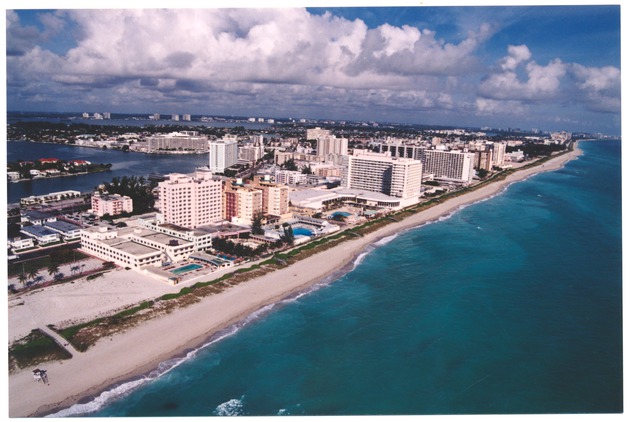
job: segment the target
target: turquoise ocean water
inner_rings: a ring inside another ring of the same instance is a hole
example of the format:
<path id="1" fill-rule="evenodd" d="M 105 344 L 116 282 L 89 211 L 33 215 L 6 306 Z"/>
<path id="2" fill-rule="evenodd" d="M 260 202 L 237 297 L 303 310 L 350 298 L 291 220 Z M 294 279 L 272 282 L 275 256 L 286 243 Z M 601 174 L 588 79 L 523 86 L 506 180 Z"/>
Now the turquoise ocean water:
<path id="1" fill-rule="evenodd" d="M 540 174 L 508 187 L 503 193 L 455 212 L 441 221 L 405 232 L 371 246 L 350 271 L 326 281 L 314 290 L 261 311 L 184 358 L 164 363 L 157 372 L 114 388 L 88 402 L 60 412 L 56 415 L 112 416 L 301 415 L 611 413 L 622 412 L 622 365 L 621 146 L 619 141 L 581 142 L 585 154 L 556 172 Z"/>

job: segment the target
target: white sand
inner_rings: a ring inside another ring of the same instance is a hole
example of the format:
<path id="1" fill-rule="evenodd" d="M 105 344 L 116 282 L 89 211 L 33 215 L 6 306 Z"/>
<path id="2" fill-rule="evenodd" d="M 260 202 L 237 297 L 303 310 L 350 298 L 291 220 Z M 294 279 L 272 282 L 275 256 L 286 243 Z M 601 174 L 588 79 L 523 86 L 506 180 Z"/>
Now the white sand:
<path id="1" fill-rule="evenodd" d="M 95 395 L 116 383 L 142 374 L 156 368 L 159 363 L 200 345 L 212 334 L 237 322 L 263 307 L 304 289 L 353 261 L 366 247 L 379 239 L 448 214 L 463 205 L 473 203 L 502 191 L 506 185 L 542 171 L 558 169 L 582 152 L 577 148 L 573 152 L 556 157 L 540 166 L 519 171 L 500 181 L 452 199 L 360 238 L 351 240 L 302 260 L 290 266 L 236 286 L 168 315 L 151 320 L 133 329 L 99 341 L 86 352 L 76 355 L 72 359 L 42 366 L 49 371 L 50 386 L 34 383 L 30 367 L 9 376 L 9 416 L 16 417 L 40 415 L 74 404 L 83 398 Z M 178 291 L 182 286 L 173 288 L 160 282 L 135 279 L 126 287 L 121 279 L 115 293 L 103 291 L 100 283 L 82 285 L 79 298 L 72 298 L 72 286 L 55 288 L 27 298 L 25 305 L 10 307 L 9 322 L 13 336 L 33 325 L 59 323 L 65 320 L 86 318 L 111 309 L 112 300 L 116 303 L 134 303 L 147 299 L 144 283 L 149 283 L 155 298 L 167 291 Z M 51 298 L 55 299 L 51 306 L 43 303 Z M 113 274 L 128 274 L 133 272 L 118 271 Z M 37 312 L 38 307 L 46 307 L 45 311 Z M 34 316 L 28 317 L 29 312 L 35 312 Z"/>

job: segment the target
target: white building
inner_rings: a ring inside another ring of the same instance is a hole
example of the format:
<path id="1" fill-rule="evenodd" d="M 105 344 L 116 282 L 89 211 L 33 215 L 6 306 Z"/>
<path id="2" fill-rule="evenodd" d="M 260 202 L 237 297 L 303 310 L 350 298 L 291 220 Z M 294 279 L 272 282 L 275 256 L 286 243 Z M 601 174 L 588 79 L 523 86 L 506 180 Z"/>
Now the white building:
<path id="1" fill-rule="evenodd" d="M 208 141 L 209 153 L 209 167 L 212 172 L 218 173 L 222 173 L 231 166 L 237 163 L 238 159 L 238 143 L 236 135 L 226 135 L 221 139 Z"/>
<path id="2" fill-rule="evenodd" d="M 222 181 L 218 178 L 214 178 L 211 172 L 199 170 L 192 177 L 184 174 L 174 173 L 167 175 L 168 179 L 158 184 L 159 194 L 159 206 L 162 222 L 169 223 L 188 228 L 192 228 L 213 223 L 222 220 Z"/>
<path id="3" fill-rule="evenodd" d="M 130 197 L 117 194 L 102 194 L 99 192 L 95 192 L 92 196 L 91 201 L 92 213 L 100 217 L 101 217 L 107 214 L 113 216 L 121 214 L 125 212 L 129 213 L 133 212 L 133 201 Z"/>
<path id="4" fill-rule="evenodd" d="M 81 229 L 81 251 L 90 254 L 104 260 L 113 262 L 120 266 L 134 268 L 143 267 L 148 265 L 159 266 L 163 263 L 172 262 L 178 262 L 188 258 L 195 251 L 194 244 L 185 240 L 150 230 L 134 227 L 130 227 L 119 229 L 114 229 L 107 227 Z"/>
<path id="5" fill-rule="evenodd" d="M 325 157 L 337 155 L 348 155 L 348 138 L 338 138 L 334 135 L 329 136 L 325 136 L 317 138 L 317 155 L 321 157 Z"/>
<path id="6" fill-rule="evenodd" d="M 151 153 L 173 151 L 203 152 L 208 151 L 208 139 L 206 135 L 201 135 L 196 131 L 182 131 L 178 132 L 173 132 L 169 134 L 158 134 L 147 138 L 147 152 Z"/>
<path id="7" fill-rule="evenodd" d="M 411 158 L 421 161 L 423 165 L 423 173 L 426 175 L 432 174 L 436 179 L 440 179 L 468 184 L 472 182 L 474 174 L 475 153 L 465 153 L 458 151 L 451 151 L 432 149 L 412 145 L 390 144 L 380 144 L 380 152 L 386 152 L 394 157 L 402 157 Z"/>
<path id="8" fill-rule="evenodd" d="M 423 164 L 418 160 L 392 157 L 384 154 L 372 153 L 365 151 L 361 151 L 360 155 L 348 156 L 342 180 L 342 186 L 346 188 L 364 190 L 372 192 L 379 192 L 392 197 L 401 198 L 401 206 L 407 206 L 418 202 L 420 194 Z"/>

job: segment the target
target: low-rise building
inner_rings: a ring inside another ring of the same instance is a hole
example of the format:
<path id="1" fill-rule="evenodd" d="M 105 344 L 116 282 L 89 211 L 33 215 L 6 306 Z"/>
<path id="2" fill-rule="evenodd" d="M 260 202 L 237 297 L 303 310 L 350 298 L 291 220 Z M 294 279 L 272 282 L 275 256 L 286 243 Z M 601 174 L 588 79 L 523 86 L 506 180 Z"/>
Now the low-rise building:
<path id="1" fill-rule="evenodd" d="M 117 194 L 103 194 L 99 192 L 95 192 L 92 196 L 91 201 L 92 209 L 92 213 L 100 217 L 102 217 L 107 214 L 111 216 L 119 215 L 125 212 L 129 213 L 133 212 L 133 201 L 130 197 Z"/>

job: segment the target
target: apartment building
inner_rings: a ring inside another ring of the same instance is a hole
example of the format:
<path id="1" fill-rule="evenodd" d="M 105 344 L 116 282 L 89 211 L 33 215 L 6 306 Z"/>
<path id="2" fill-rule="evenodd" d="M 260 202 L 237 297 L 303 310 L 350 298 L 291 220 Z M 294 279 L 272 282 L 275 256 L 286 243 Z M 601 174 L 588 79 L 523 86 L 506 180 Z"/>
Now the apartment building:
<path id="1" fill-rule="evenodd" d="M 228 181 L 224 187 L 223 214 L 223 218 L 235 224 L 250 225 L 253 223 L 253 219 L 255 215 L 263 210 L 263 191 L 249 186 L 232 183 Z"/>
<path id="2" fill-rule="evenodd" d="M 251 186 L 262 191 L 262 210 L 266 215 L 281 216 L 289 212 L 289 190 L 288 186 L 275 183 L 270 181 L 268 176 L 256 176 Z"/>
<path id="3" fill-rule="evenodd" d="M 209 153 L 209 167 L 212 172 L 218 173 L 222 173 L 231 166 L 237 163 L 238 159 L 238 143 L 236 135 L 226 135 L 221 139 L 208 141 Z"/>
<path id="4" fill-rule="evenodd" d="M 147 152 L 152 153 L 168 151 L 187 151 L 204 152 L 209 150 L 208 137 L 204 135 L 199 135 L 198 131 L 181 131 L 167 134 L 158 134 L 147 138 Z"/>
<path id="5" fill-rule="evenodd" d="M 91 200 L 92 213 L 100 217 L 101 217 L 107 214 L 111 216 L 119 215 L 125 212 L 129 213 L 133 212 L 133 201 L 130 197 L 117 194 L 103 194 L 97 191 L 98 192 L 93 193 Z"/>

